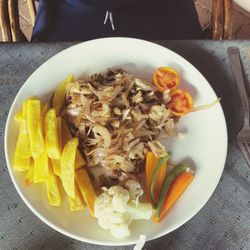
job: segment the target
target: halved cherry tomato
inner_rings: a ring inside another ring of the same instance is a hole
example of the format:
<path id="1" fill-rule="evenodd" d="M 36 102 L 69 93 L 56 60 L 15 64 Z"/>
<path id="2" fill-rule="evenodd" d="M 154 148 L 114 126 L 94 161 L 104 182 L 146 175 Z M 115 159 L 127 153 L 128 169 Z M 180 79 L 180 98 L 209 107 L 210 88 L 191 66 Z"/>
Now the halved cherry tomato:
<path id="1" fill-rule="evenodd" d="M 156 87 L 157 87 L 159 91 L 163 92 L 168 89 L 173 90 L 177 88 L 179 86 L 180 82 L 180 78 L 177 72 L 173 68 L 167 67 L 159 67 L 154 73 L 153 78 L 153 82 Z"/>
<path id="2" fill-rule="evenodd" d="M 189 92 L 185 91 L 186 90 L 177 89 L 170 93 L 171 99 L 171 100 L 167 105 L 168 107 L 174 115 L 178 116 L 182 116 L 186 114 L 192 110 L 193 106 L 193 99 Z"/>

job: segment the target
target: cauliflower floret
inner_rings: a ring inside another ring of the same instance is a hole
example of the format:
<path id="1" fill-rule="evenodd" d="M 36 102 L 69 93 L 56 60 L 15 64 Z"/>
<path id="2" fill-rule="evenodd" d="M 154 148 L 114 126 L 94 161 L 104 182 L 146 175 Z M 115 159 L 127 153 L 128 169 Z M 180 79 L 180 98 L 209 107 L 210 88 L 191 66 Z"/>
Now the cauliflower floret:
<path id="1" fill-rule="evenodd" d="M 129 236 L 131 232 L 129 228 L 129 224 L 114 224 L 110 230 L 111 233 L 114 237 L 120 239 L 118 238 L 123 238 Z"/>
<path id="2" fill-rule="evenodd" d="M 120 212 L 125 212 L 126 210 L 127 202 L 129 201 L 130 195 L 129 197 L 129 192 L 125 189 L 119 186 L 113 186 L 109 188 L 108 193 L 113 197 L 112 200 L 112 205 L 115 211 Z"/>
<path id="3" fill-rule="evenodd" d="M 116 238 L 121 238 L 126 237 L 130 235 L 130 231 L 129 226 L 132 220 L 144 219 L 149 220 L 152 215 L 152 207 L 150 203 L 140 203 L 139 198 L 143 193 L 141 186 L 137 181 L 133 180 L 128 180 L 125 184 L 128 190 L 119 186 L 113 186 L 109 188 L 103 188 L 103 193 L 96 198 L 94 205 L 94 216 L 98 219 L 98 223 L 100 227 L 106 230 L 110 230 L 111 234 Z"/>
<path id="4" fill-rule="evenodd" d="M 144 194 L 142 193 L 144 193 L 142 188 L 139 182 L 135 180 L 129 179 L 131 180 L 126 181 L 125 185 L 128 189 L 130 194 L 130 199 L 135 200 L 136 200 Z"/>
<path id="5" fill-rule="evenodd" d="M 111 214 L 114 210 L 113 206 L 112 205 L 112 196 L 107 193 L 109 192 L 103 192 L 102 194 L 98 196 L 98 197 L 95 201 L 95 208 L 94 212 L 97 217 L 102 216 L 103 213 L 107 214 Z"/>

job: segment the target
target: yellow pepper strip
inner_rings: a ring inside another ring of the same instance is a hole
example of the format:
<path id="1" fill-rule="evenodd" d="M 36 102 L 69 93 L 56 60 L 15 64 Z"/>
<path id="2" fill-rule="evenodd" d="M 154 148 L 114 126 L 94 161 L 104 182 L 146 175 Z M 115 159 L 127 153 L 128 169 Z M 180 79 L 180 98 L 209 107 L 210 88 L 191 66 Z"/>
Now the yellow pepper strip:
<path id="1" fill-rule="evenodd" d="M 27 101 L 25 101 L 23 102 L 22 113 L 20 123 L 19 133 L 16 146 L 16 151 L 19 156 L 23 158 L 28 158 L 32 156 L 31 151 L 29 136 L 27 128 Z"/>
<path id="2" fill-rule="evenodd" d="M 22 114 L 23 111 L 22 108 L 15 114 L 14 119 L 19 122 L 21 121 L 23 117 Z M 33 96 L 32 96 L 28 99 L 31 100 L 38 100 L 38 98 Z"/>
<path id="3" fill-rule="evenodd" d="M 15 121 L 21 122 L 22 118 L 22 109 L 20 109 L 15 115 L 14 117 Z"/>
<path id="4" fill-rule="evenodd" d="M 61 126 L 62 132 L 62 145 L 65 145 L 71 138 L 72 140 L 72 136 L 68 127 L 64 119 L 62 119 L 61 124 L 62 128 Z M 81 168 L 82 167 L 86 165 L 86 163 L 81 154 L 79 150 L 77 148 L 76 157 L 75 168 L 76 170 Z"/>
<path id="5" fill-rule="evenodd" d="M 59 143 L 58 127 L 56 114 L 55 109 L 51 109 L 46 113 L 45 118 L 45 146 L 48 157 L 52 159 L 60 159 L 61 152 L 60 141 Z"/>
<path id="6" fill-rule="evenodd" d="M 59 180 L 58 176 L 56 176 L 53 172 L 51 168 L 49 171 L 49 174 L 46 182 L 47 190 L 47 195 L 49 203 L 52 206 L 60 206 L 62 202 L 62 200 L 60 192 L 59 184 Z"/>
<path id="7" fill-rule="evenodd" d="M 34 181 L 34 162 L 32 158 L 30 161 L 30 165 L 29 169 L 25 178 L 25 183 L 27 186 L 32 184 Z"/>
<path id="8" fill-rule="evenodd" d="M 94 189 L 92 185 L 86 169 L 84 168 L 80 169 L 75 172 L 76 177 L 76 181 L 85 200 L 89 208 L 90 212 L 93 217 L 94 214 L 94 202 L 96 198 L 96 194 Z"/>
<path id="9" fill-rule="evenodd" d="M 31 158 L 22 158 L 17 151 L 15 153 L 13 167 L 16 171 L 25 171 L 29 170 L 30 166 L 30 164 Z"/>
<path id="10" fill-rule="evenodd" d="M 58 176 L 59 177 L 61 177 L 61 165 L 60 160 L 55 159 L 51 159 L 50 158 L 53 169 L 54 174 Z"/>
<path id="11" fill-rule="evenodd" d="M 74 182 L 75 176 L 75 162 L 76 152 L 78 145 L 79 141 L 78 138 L 73 138 L 66 143 L 63 149 L 61 160 L 61 177 L 64 189 L 67 194 L 73 198 L 75 198 L 75 180 Z"/>
<path id="12" fill-rule="evenodd" d="M 43 137 L 45 138 L 45 116 L 48 110 L 48 105 L 46 104 L 41 103 L 41 125 Z"/>
<path id="13" fill-rule="evenodd" d="M 75 182 L 75 198 L 71 198 L 69 195 L 68 198 L 70 206 L 70 211 L 74 212 L 75 211 L 79 211 L 83 210 L 85 206 L 84 201 L 80 192 L 78 185 Z"/>
<path id="14" fill-rule="evenodd" d="M 57 118 L 58 135 L 59 145 L 62 150 L 62 119 L 59 115 Z"/>
<path id="15" fill-rule="evenodd" d="M 55 108 L 57 116 L 59 115 L 62 107 L 65 101 L 66 93 L 66 86 L 70 83 L 75 81 L 74 77 L 73 75 L 69 75 L 56 89 L 53 98 L 53 108 Z"/>
<path id="16" fill-rule="evenodd" d="M 31 152 L 34 159 L 36 159 L 40 157 L 43 153 L 45 149 L 44 144 L 44 140 L 42 130 L 41 108 L 41 104 L 40 100 L 28 100 L 27 103 L 27 126 L 30 140 Z"/>
<path id="17" fill-rule="evenodd" d="M 34 160 L 34 183 L 37 183 L 46 181 L 49 175 L 49 166 L 48 157 L 45 151 L 44 151 L 40 157 Z"/>

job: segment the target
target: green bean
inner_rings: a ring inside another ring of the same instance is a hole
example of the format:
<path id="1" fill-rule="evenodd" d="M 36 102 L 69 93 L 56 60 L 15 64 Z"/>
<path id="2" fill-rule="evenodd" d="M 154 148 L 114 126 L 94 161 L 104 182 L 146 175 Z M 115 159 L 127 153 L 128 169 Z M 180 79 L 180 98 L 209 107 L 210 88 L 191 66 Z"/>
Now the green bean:
<path id="1" fill-rule="evenodd" d="M 185 164 L 180 164 L 173 168 L 169 174 L 166 178 L 163 185 L 160 196 L 158 204 L 156 210 L 156 216 L 159 217 L 161 212 L 162 207 L 167 193 L 172 183 L 177 176 L 188 169 L 187 168 L 191 167 L 189 166 L 191 165 Z"/>
<path id="2" fill-rule="evenodd" d="M 151 179 L 150 190 L 150 194 L 152 202 L 153 207 L 155 208 L 157 204 L 156 205 L 156 200 L 154 192 L 154 188 L 157 175 L 158 172 L 162 164 L 163 164 L 169 159 L 169 155 L 167 155 L 165 156 L 160 158 L 157 163 L 156 167 L 154 169 Z"/>

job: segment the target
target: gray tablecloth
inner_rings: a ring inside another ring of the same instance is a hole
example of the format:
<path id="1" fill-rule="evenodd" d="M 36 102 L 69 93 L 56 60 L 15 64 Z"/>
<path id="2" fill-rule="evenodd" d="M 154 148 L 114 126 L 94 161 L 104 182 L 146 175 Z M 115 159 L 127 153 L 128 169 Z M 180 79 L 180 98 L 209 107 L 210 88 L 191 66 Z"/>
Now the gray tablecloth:
<path id="1" fill-rule="evenodd" d="M 250 83 L 250 62 L 246 52 L 250 46 L 250 41 L 220 41 L 216 42 L 210 41 L 163 41 L 159 43 L 178 53 L 190 61 L 208 80 L 218 95 L 222 97 L 222 104 L 227 121 L 229 136 L 229 145 L 226 166 L 218 186 L 210 199 L 197 215 L 184 225 L 175 231 L 159 239 L 147 242 L 145 246 L 146 250 L 161 249 L 235 249 L 243 250 L 250 249 L 250 170 L 247 166 L 237 146 L 235 139 L 236 135 L 243 124 L 241 106 L 237 89 L 230 70 L 226 53 L 226 48 L 230 45 L 235 45 L 240 48 L 247 82 Z M 108 247 L 91 245 L 73 240 L 55 231 L 43 223 L 31 212 L 18 195 L 10 179 L 5 160 L 3 143 L 5 122 L 12 102 L 16 94 L 29 75 L 46 60 L 60 51 L 74 44 L 64 43 L 41 44 L 0 44 L 0 148 L 1 152 L 0 159 L 0 250 L 15 249 L 22 250 L 45 249 L 132 249 L 132 246 L 122 247 Z"/>

